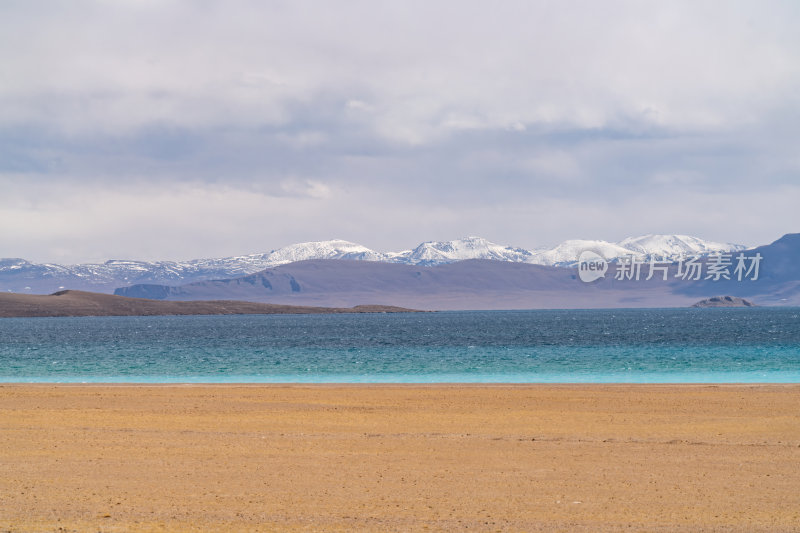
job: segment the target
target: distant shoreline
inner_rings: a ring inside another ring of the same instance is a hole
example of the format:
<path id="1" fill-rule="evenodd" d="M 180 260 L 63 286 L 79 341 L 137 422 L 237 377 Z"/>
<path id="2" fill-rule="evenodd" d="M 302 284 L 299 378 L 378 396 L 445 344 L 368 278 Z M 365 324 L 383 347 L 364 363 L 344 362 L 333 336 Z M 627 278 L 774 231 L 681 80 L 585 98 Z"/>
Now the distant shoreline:
<path id="1" fill-rule="evenodd" d="M 287 305 L 228 300 L 200 301 L 170 301 L 154 300 L 72 290 L 66 290 L 47 295 L 31 295 L 12 293 L 0 293 L 0 318 L 72 317 L 139 316 L 239 315 L 250 314 L 262 315 L 273 314 L 336 314 L 424 312 L 395 306 L 377 305 L 360 305 L 352 307 L 327 307 Z"/>

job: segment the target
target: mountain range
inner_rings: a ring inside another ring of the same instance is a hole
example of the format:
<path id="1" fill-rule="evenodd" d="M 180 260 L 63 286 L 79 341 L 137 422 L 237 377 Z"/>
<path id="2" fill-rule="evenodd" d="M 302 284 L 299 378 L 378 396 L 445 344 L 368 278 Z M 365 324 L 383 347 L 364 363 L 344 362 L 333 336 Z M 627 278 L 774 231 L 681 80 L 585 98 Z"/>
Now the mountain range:
<path id="1" fill-rule="evenodd" d="M 573 267 L 581 250 L 592 250 L 611 261 L 632 255 L 645 260 L 653 257 L 673 261 L 683 257 L 744 250 L 742 245 L 708 241 L 687 235 L 646 235 L 624 239 L 616 243 L 599 240 L 567 240 L 550 249 L 528 249 L 500 245 L 479 237 L 471 237 L 450 241 L 425 241 L 413 249 L 396 252 L 379 252 L 358 244 L 342 240 L 300 243 L 262 253 L 238 256 L 184 261 L 157 261 L 111 260 L 97 264 L 62 265 L 49 263 L 39 264 L 16 258 L 0 259 L 0 292 L 17 292 L 33 294 L 44 294 L 66 289 L 88 290 L 109 293 L 118 288 L 139 284 L 156 284 L 177 285 L 210 280 L 241 277 L 279 266 L 308 260 L 344 260 L 431 267 L 468 260 L 484 260 L 561 267 Z"/>
<path id="2" fill-rule="evenodd" d="M 284 264 L 240 277 L 201 281 L 179 285 L 139 284 L 117 289 L 114 294 L 131 297 L 166 300 L 242 300 L 280 304 L 343 307 L 365 304 L 380 304 L 428 310 L 572 308 L 684 307 L 704 298 L 725 295 L 747 298 L 757 305 L 800 305 L 800 234 L 788 234 L 771 244 L 740 252 L 750 267 L 758 257 L 759 272 L 751 271 L 739 280 L 736 271 L 737 255 L 708 255 L 698 260 L 702 275 L 695 278 L 683 275 L 692 261 L 666 261 L 640 264 L 642 275 L 632 278 L 625 275 L 632 263 L 622 261 L 609 263 L 604 276 L 592 282 L 581 281 L 578 269 L 573 266 L 540 265 L 527 262 L 480 259 L 440 262 L 432 266 L 394 262 L 313 259 Z M 725 276 L 717 278 L 711 273 L 723 260 L 729 263 Z M 660 269 L 656 276 L 647 276 L 655 265 Z"/>

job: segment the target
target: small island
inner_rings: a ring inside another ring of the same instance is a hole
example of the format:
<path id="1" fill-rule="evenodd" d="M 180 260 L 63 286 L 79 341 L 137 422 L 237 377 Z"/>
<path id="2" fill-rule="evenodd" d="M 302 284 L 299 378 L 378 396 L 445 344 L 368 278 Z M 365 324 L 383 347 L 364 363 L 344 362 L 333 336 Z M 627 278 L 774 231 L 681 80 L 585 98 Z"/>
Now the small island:
<path id="1" fill-rule="evenodd" d="M 757 307 L 757 305 L 749 301 L 739 297 L 729 296 L 716 296 L 699 301 L 692 305 L 693 308 L 706 308 L 729 307 Z"/>

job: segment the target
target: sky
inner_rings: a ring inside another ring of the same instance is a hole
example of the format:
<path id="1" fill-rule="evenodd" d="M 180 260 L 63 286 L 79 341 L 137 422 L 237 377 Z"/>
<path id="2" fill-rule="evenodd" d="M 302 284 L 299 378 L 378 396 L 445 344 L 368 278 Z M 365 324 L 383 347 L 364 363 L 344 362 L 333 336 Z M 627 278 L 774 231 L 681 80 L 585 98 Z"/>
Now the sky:
<path id="1" fill-rule="evenodd" d="M 765 244 L 800 228 L 800 3 L 793 1 L 450 1 L 175 1 L 167 0 L 67 1 L 7 0 L 0 4 L 0 256 L 43 262 L 77 263 L 110 259 L 187 259 L 263 252 L 293 243 L 340 238 L 383 251 L 408 249 L 424 241 L 478 235 L 501 244 L 540 249 L 570 238 L 617 240 L 646 233 L 676 233 L 750 245 Z"/>

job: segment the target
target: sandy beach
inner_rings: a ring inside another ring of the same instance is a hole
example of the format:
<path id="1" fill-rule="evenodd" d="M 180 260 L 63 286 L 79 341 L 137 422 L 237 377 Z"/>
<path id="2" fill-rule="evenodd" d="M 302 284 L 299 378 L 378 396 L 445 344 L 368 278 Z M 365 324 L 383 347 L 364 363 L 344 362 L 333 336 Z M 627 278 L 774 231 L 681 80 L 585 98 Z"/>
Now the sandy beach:
<path id="1" fill-rule="evenodd" d="M 487 531 L 800 531 L 800 385 L 639 385 L 423 386 L 389 385 L 341 386 L 212 385 L 162 386 L 0 385 L 0 531 L 445 531 L 465 529 Z"/>

